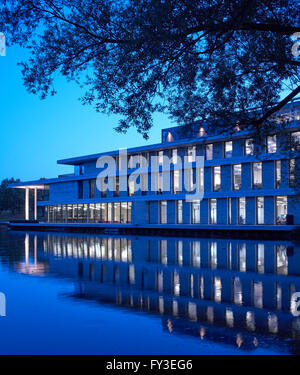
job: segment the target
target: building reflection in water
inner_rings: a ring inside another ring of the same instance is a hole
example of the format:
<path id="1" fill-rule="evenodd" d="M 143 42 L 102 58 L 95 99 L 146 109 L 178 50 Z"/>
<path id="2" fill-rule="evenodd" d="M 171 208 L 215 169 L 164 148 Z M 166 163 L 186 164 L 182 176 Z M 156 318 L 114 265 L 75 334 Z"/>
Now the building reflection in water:
<path id="1" fill-rule="evenodd" d="M 297 351 L 300 334 L 300 322 L 291 312 L 291 297 L 293 292 L 300 291 L 300 248 L 294 244 L 287 242 L 217 239 L 180 239 L 174 238 L 101 236 L 72 234 L 68 235 L 49 234 L 31 235 L 25 234 L 25 262 L 16 262 L 15 269 L 19 272 L 38 274 L 47 272 L 63 277 L 69 277 L 76 280 L 76 290 L 72 297 L 90 299 L 162 314 L 164 327 L 169 333 L 192 334 L 199 338 L 225 342 L 243 349 L 252 349 L 266 345 L 270 341 L 274 346 L 274 336 L 288 340 L 293 339 L 293 350 Z M 29 243 L 33 244 L 33 253 L 29 248 Z"/>

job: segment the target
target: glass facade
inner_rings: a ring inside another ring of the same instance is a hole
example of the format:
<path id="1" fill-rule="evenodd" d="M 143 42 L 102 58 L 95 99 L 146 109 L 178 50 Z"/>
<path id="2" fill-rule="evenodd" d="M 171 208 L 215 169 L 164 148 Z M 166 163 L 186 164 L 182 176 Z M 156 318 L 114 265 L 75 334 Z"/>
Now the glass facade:
<path id="1" fill-rule="evenodd" d="M 261 189 L 262 187 L 262 162 L 252 163 L 252 174 L 253 188 L 256 189 Z"/>
<path id="2" fill-rule="evenodd" d="M 54 205 L 47 206 L 47 217 L 49 222 L 86 223 L 131 223 L 131 214 L 132 202 L 116 202 L 114 203 L 105 203 L 83 204 Z"/>
<path id="3" fill-rule="evenodd" d="M 242 165 L 240 164 L 237 164 L 233 165 L 233 190 L 239 190 L 241 189 L 242 179 Z"/>
<path id="4" fill-rule="evenodd" d="M 216 191 L 220 191 L 221 187 L 221 167 L 219 166 L 215 166 L 217 167 L 213 167 L 213 190 Z"/>

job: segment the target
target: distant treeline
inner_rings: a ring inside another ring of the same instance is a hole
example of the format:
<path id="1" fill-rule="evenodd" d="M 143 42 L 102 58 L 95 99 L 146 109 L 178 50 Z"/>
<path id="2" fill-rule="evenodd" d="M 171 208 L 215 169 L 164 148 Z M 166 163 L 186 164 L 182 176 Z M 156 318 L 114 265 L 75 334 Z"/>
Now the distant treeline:
<path id="1" fill-rule="evenodd" d="M 24 212 L 25 195 L 23 189 L 16 189 L 8 188 L 9 183 L 19 182 L 20 179 L 9 178 L 11 179 L 6 179 L 2 180 L 0 187 L 0 214 L 7 213 L 14 215 Z"/>

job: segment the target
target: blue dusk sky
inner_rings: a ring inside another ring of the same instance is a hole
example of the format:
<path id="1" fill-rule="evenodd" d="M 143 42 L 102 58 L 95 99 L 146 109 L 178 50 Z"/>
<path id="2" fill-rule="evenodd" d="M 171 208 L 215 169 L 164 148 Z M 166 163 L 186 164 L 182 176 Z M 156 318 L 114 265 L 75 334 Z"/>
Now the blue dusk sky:
<path id="1" fill-rule="evenodd" d="M 58 92 L 55 96 L 40 100 L 37 95 L 29 94 L 24 87 L 21 72 L 21 67 L 16 63 L 26 60 L 27 52 L 18 47 L 8 47 L 6 51 L 6 57 L 0 56 L 0 121 L 1 127 L 0 150 L 0 180 L 13 177 L 19 178 L 23 181 L 37 179 L 44 177 L 54 177 L 60 174 L 72 172 L 72 166 L 57 165 L 56 161 L 60 159 L 108 151 L 120 148 L 139 146 L 160 142 L 162 128 L 176 125 L 166 116 L 158 114 L 154 117 L 154 125 L 150 133 L 150 139 L 146 142 L 135 129 L 130 129 L 127 134 L 119 134 L 113 129 L 118 123 L 118 117 L 96 113 L 92 106 L 83 106 L 78 99 L 85 92 L 73 83 L 67 82 L 64 77 L 58 76 L 55 82 L 55 87 Z"/>

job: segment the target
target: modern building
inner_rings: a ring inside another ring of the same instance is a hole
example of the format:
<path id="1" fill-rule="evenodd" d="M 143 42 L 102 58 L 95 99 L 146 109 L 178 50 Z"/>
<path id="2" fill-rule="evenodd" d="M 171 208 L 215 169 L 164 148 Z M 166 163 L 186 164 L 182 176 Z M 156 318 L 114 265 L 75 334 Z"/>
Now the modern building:
<path id="1" fill-rule="evenodd" d="M 116 150 L 110 152 L 59 160 L 58 164 L 71 165 L 74 169 L 74 173 L 53 178 L 12 184 L 11 187 L 26 189 L 25 219 L 29 221 L 29 190 L 34 189 L 34 219 L 37 220 L 37 206 L 45 207 L 44 219 L 35 225 L 108 227 L 183 228 L 253 229 L 282 230 L 292 229 L 294 225 L 300 225 L 299 196 L 297 192 L 297 177 L 299 150 L 295 146 L 300 142 L 300 99 L 289 104 L 281 111 L 288 120 L 288 124 L 278 133 L 267 134 L 259 148 L 253 143 L 254 135 L 236 126 L 236 132 L 214 134 L 208 130 L 204 124 L 194 124 L 188 137 L 181 126 L 162 129 L 162 143 L 132 148 L 125 151 Z M 185 199 L 192 190 L 193 181 L 197 184 L 197 189 L 203 191 L 203 198 Z M 37 201 L 37 189 L 49 190 L 49 197 L 43 201 Z M 115 161 L 116 167 L 109 170 L 105 178 L 98 175 L 108 170 L 105 158 Z M 188 174 L 191 187 L 186 186 L 185 174 Z M 200 157 L 204 164 L 200 168 L 197 161 Z"/>

